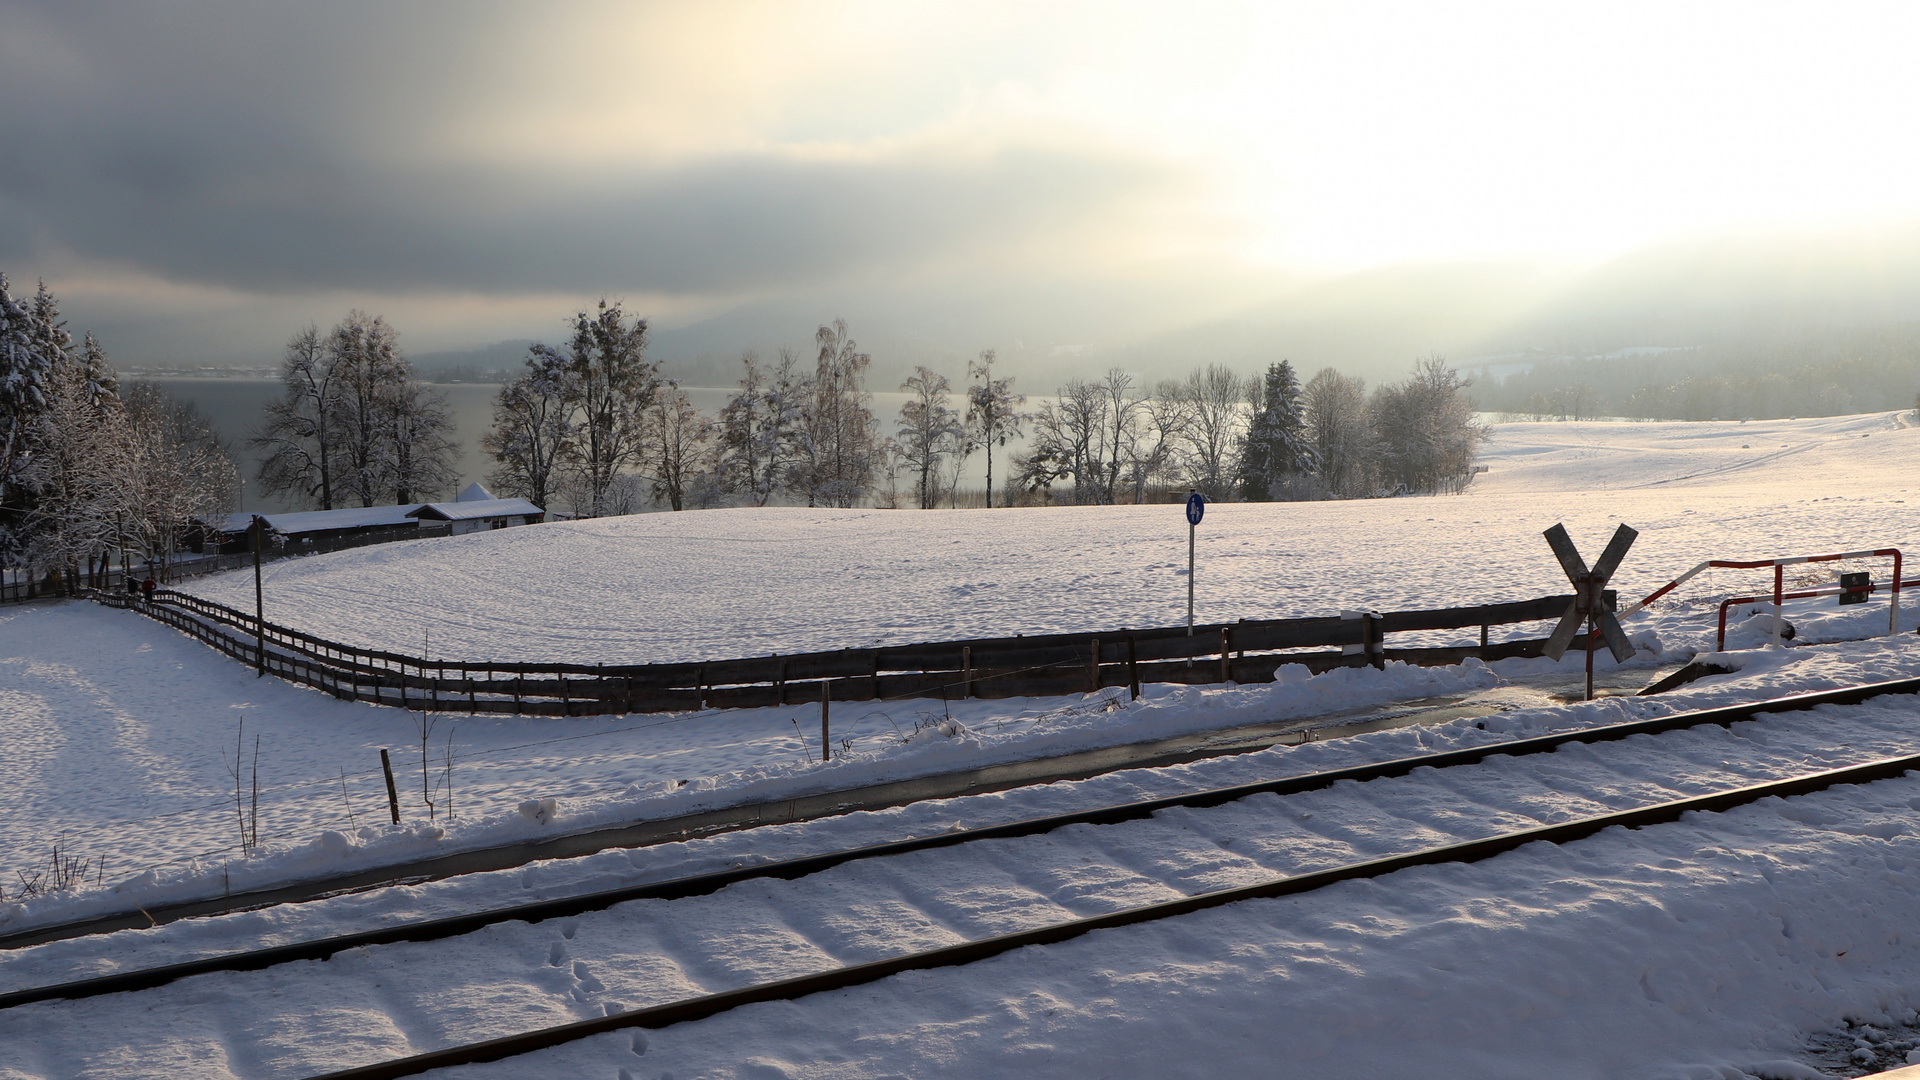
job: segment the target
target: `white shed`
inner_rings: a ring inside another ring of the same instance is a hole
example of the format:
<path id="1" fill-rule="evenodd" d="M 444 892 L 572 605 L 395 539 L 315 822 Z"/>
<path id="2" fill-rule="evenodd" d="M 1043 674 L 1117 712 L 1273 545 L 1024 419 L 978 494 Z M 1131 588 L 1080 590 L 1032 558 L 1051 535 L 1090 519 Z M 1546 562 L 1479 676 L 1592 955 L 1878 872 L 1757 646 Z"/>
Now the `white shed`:
<path id="1" fill-rule="evenodd" d="M 545 510 L 525 499 L 498 499 L 476 480 L 450 502 L 430 503 L 410 512 L 409 516 L 421 521 L 445 521 L 450 523 L 454 535 L 525 524 L 539 523 L 544 520 Z"/>

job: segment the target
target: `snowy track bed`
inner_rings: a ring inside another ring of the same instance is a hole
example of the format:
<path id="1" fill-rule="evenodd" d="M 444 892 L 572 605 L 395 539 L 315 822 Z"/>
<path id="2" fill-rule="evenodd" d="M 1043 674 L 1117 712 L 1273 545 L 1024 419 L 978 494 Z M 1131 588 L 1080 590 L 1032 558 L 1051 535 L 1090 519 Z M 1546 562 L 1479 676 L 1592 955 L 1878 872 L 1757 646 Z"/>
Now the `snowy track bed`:
<path id="1" fill-rule="evenodd" d="M 326 962 L 203 976 L 135 994 L 26 1005 L 0 1013 L 0 1044 L 16 1047 L 0 1076 L 303 1076 L 1028 929 L 1914 752 L 1915 701 L 1904 695 L 1558 749 L 1286 795 L 1256 795 L 1214 807 L 1167 809 L 1147 818 L 856 861 L 794 880 L 747 880 L 706 896 L 634 902 L 544 923 L 499 923 L 458 938 L 349 951 Z M 1794 924 L 1820 925 L 1820 913 L 1795 909 L 1790 885 L 1881 857 L 1879 876 L 1909 906 L 1920 843 L 1886 811 L 1920 802 L 1920 780 L 1903 778 L 1798 797 L 1559 847 L 1531 846 L 1479 865 L 1424 868 L 1281 900 L 1257 900 L 953 970 L 917 973 L 792 1004 L 752 1006 L 753 1026 L 730 1014 L 652 1034 L 620 1033 L 459 1074 L 512 1076 L 644 1075 L 790 1075 L 750 1069 L 757 1045 L 848 997 L 880 1002 L 886 1033 L 927 1025 L 969 998 L 1095 998 L 1073 1006 L 1091 1023 L 1093 1013 L 1220 980 L 1242 963 L 1311 1015 L 1318 989 L 1348 983 L 1359 974 L 1340 954 L 1398 947 L 1418 955 L 1434 934 L 1478 933 L 1522 952 L 1571 948 L 1568 935 L 1667 932 L 1684 923 L 1669 908 L 1746 902 L 1754 888 L 1786 889 L 1766 911 L 1780 940 L 1739 944 L 1748 961 L 1765 967 L 1766 951 L 1833 950 L 1819 933 L 1795 946 Z M 240 916 L 230 936 L 217 920 L 46 946 L 7 955 L 0 977 L 9 989 L 173 962 L 258 936 L 257 916 Z M 857 1031 L 845 1043 L 880 1057 L 851 1072 L 958 1073 L 927 1045 Z M 1583 980 L 1616 977 L 1624 943 L 1590 939 L 1597 960 L 1570 971 L 1563 958 L 1523 978 L 1553 982 L 1560 998 L 1577 998 Z M 1309 1030 L 1244 1032 L 1240 1043 L 1196 1046 L 1219 1069 L 1276 1040 L 1316 1044 L 1326 1034 Z M 1400 973 L 1390 964 L 1368 969 L 1396 995 L 1423 1001 L 1463 972 Z M 283 912 L 277 932 L 295 939 L 339 931 L 329 909 L 345 898 Z M 1648 1002 L 1699 989 L 1683 961 L 1676 972 L 1640 976 Z M 684 845 L 690 857 L 713 844 L 750 863 L 751 833 Z M 1402 1021 L 1363 1012 L 1341 1022 L 1349 1030 Z M 844 836 L 846 823 L 816 822 L 789 830 Z M 1315 1075 L 1347 1075 L 1340 1062 L 1322 1062 Z M 943 809 L 964 820 L 970 800 L 952 800 Z M 900 998 L 935 999 L 903 1015 Z M 1071 1052 L 1052 1071 L 1073 1073 Z M 1857 889 L 1848 904 L 1873 903 Z"/>

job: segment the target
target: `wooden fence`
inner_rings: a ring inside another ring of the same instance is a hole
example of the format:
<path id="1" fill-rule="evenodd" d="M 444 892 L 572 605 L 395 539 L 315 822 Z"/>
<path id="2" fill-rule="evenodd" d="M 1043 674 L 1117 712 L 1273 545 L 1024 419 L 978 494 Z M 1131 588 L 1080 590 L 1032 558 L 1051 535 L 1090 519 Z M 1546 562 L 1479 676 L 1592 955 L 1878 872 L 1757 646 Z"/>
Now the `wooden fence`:
<path id="1" fill-rule="evenodd" d="M 183 630 L 223 653 L 289 681 L 321 689 L 342 699 L 433 711 L 579 716 L 806 703 L 828 698 L 835 701 L 1061 695 L 1150 682 L 1191 684 L 1269 682 L 1284 664 L 1303 664 L 1316 673 L 1339 667 L 1381 665 L 1392 659 L 1427 666 L 1540 655 L 1545 638 L 1489 643 L 1490 627 L 1557 619 L 1574 599 L 1568 595 L 1469 607 L 1337 617 L 1264 620 L 1182 627 L 992 638 L 691 663 L 628 665 L 438 661 L 349 646 L 269 623 L 256 627 L 253 615 L 188 594 L 160 589 L 149 601 L 110 591 L 92 595 L 106 605 L 132 609 Z M 1388 634 L 1471 628 L 1479 630 L 1479 643 L 1454 647 L 1388 648 Z"/>

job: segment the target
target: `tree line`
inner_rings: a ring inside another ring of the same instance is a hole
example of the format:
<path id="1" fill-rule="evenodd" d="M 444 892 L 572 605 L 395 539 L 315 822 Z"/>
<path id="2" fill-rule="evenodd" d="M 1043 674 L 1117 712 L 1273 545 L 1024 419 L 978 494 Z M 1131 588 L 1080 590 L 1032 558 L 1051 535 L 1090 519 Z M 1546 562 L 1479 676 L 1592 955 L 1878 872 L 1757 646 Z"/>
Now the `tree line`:
<path id="1" fill-rule="evenodd" d="M 69 587 L 114 564 L 142 562 L 163 571 L 192 523 L 230 511 L 239 478 L 232 456 L 204 415 L 155 386 L 139 385 L 123 389 L 102 345 L 89 333 L 76 343 L 44 281 L 30 301 L 15 300 L 0 272 L 0 567 L 58 575 Z"/>
<path id="2" fill-rule="evenodd" d="M 872 361 L 842 320 L 819 328 L 808 351 L 783 348 L 771 359 L 743 353 L 739 383 L 710 418 L 648 353 L 648 323 L 611 300 L 574 315 L 564 344 L 531 346 L 520 369 L 496 392 L 491 427 L 479 437 L 495 492 L 576 516 L 787 502 L 823 507 L 1142 502 L 1194 488 L 1214 499 L 1342 498 L 1458 489 L 1482 437 L 1459 376 L 1438 356 L 1421 361 L 1407 380 L 1372 388 L 1329 367 L 1302 385 L 1285 360 L 1249 379 L 1216 364 L 1149 385 L 1118 369 L 1097 380 L 1071 380 L 1031 408 L 989 349 L 967 364 L 964 384 L 922 365 L 898 387 L 907 400 L 889 423 L 876 416 L 868 383 Z M 44 282 L 31 300 L 15 300 L 0 275 L 0 563 L 78 579 L 117 560 L 165 564 L 192 529 L 232 511 L 239 483 L 233 456 L 203 415 L 154 386 L 122 386 L 100 343 L 88 333 L 76 344 Z M 355 310 L 325 333 L 312 325 L 292 336 L 281 357 L 281 390 L 250 437 L 263 488 L 317 509 L 415 502 L 443 496 L 457 480 L 458 447 L 446 398 L 417 376 L 386 319 Z M 961 493 L 961 476 L 976 454 L 984 458 L 988 490 Z"/>
<path id="3" fill-rule="evenodd" d="M 630 512 L 650 498 L 674 510 L 784 500 L 814 506 L 958 506 L 962 472 L 975 453 L 985 456 L 986 504 L 1141 502 L 1189 487 L 1216 499 L 1308 499 L 1459 490 L 1485 433 L 1462 391 L 1468 385 L 1439 356 L 1420 361 L 1406 381 L 1373 388 L 1328 368 L 1302 387 L 1288 361 L 1248 379 L 1216 364 L 1149 387 L 1117 368 L 1099 380 L 1072 380 L 1031 411 L 988 349 L 967 365 L 967 383 L 957 391 L 949 376 L 921 365 L 898 388 L 908 398 L 887 432 L 874 413 L 866 379 L 872 363 L 841 320 L 818 328 L 811 357 L 784 348 L 770 363 L 751 351 L 741 356 L 742 379 L 711 419 L 646 356 L 646 322 L 603 300 L 597 311 L 578 314 L 566 348 L 534 345 L 518 378 L 501 387 L 483 447 L 497 466 L 488 479 L 497 493 L 521 496 L 544 506 L 557 499 L 584 516 Z M 1003 488 L 994 488 L 997 451 Z"/>

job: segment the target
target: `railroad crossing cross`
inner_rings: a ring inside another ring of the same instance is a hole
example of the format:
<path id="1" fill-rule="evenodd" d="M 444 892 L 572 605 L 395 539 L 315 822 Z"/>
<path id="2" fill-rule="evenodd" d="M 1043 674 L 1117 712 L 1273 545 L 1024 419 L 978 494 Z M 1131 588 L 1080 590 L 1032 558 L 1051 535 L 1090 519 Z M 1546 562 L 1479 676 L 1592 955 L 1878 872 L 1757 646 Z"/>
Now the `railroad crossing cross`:
<path id="1" fill-rule="evenodd" d="M 1544 654 L 1557 661 L 1563 656 L 1584 620 L 1603 637 L 1616 660 L 1623 663 L 1634 654 L 1634 649 L 1604 599 L 1605 586 L 1637 537 L 1637 530 L 1620 523 L 1610 543 L 1590 570 L 1579 554 L 1562 524 L 1556 524 L 1543 534 L 1575 589 L 1575 597 L 1543 648 Z"/>

